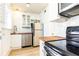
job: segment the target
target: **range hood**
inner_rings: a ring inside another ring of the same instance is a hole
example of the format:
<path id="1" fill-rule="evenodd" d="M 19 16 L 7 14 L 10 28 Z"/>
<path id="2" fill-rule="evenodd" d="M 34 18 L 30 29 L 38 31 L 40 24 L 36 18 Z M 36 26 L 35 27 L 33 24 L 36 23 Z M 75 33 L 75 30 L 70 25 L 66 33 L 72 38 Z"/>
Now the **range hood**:
<path id="1" fill-rule="evenodd" d="M 75 16 L 79 15 L 79 4 L 78 4 L 73 7 L 65 11 L 59 13 L 59 15 L 64 16 L 69 18 Z"/>

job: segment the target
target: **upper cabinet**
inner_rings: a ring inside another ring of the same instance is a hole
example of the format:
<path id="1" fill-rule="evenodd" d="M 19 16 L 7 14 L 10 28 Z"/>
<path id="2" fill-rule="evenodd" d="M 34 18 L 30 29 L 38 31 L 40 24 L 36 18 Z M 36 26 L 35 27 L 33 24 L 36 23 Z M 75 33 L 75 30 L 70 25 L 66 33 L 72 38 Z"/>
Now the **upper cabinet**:
<path id="1" fill-rule="evenodd" d="M 31 27 L 30 22 L 31 24 L 31 18 L 30 20 L 31 16 L 27 13 L 26 13 L 18 11 L 11 11 L 13 12 L 12 15 L 13 21 L 12 19 L 13 25 L 14 26 L 16 26 L 20 28 L 26 28 Z"/>
<path id="2" fill-rule="evenodd" d="M 4 17 L 3 18 L 4 14 L 4 6 L 3 5 L 5 4 L 0 4 L 0 23 L 3 23 L 3 19 Z"/>
<path id="3" fill-rule="evenodd" d="M 1 5 L 0 3 L 0 26 L 2 26 L 2 28 L 11 29 L 12 29 L 12 13 L 10 8 L 10 4 L 6 3 L 2 3 Z"/>
<path id="4" fill-rule="evenodd" d="M 4 6 L 3 5 L 5 4 L 0 4 L 0 33 L 2 29 L 2 25 L 4 20 Z"/>
<path id="5" fill-rule="evenodd" d="M 10 4 L 4 4 L 4 28 L 11 29 L 12 29 L 12 13 L 10 8 Z"/>

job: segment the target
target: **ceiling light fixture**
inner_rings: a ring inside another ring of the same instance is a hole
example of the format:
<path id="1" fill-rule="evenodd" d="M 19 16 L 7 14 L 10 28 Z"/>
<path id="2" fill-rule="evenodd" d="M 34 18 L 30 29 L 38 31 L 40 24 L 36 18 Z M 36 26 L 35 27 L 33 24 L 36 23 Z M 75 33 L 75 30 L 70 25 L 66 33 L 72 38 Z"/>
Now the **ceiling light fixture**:
<path id="1" fill-rule="evenodd" d="M 30 3 L 26 3 L 26 6 L 29 7 L 30 7 Z"/>

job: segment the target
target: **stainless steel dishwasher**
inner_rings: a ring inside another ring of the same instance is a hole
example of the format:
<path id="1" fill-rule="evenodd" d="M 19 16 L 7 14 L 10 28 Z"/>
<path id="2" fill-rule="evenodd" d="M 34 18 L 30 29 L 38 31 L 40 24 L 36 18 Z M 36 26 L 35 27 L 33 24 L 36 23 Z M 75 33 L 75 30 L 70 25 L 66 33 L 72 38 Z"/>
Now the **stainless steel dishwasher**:
<path id="1" fill-rule="evenodd" d="M 32 46 L 32 35 L 33 34 L 30 33 L 22 35 L 22 48 Z"/>

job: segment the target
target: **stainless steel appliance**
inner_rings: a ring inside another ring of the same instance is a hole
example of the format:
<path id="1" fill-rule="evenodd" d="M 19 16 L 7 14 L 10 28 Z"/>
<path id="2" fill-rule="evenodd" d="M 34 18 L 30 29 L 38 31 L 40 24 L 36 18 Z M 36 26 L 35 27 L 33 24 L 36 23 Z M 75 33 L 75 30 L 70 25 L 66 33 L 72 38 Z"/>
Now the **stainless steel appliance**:
<path id="1" fill-rule="evenodd" d="M 61 16 L 69 17 L 69 18 L 74 16 L 79 15 L 79 4 L 77 3 L 59 3 L 58 6 L 58 11 Z"/>
<path id="2" fill-rule="evenodd" d="M 27 47 L 32 46 L 32 33 L 26 33 L 28 34 L 23 34 L 22 37 L 22 47 Z"/>
<path id="3" fill-rule="evenodd" d="M 46 52 L 46 56 L 77 56 L 77 55 L 67 50 L 66 44 L 66 40 L 57 40 L 55 41 L 45 42 L 45 44 L 44 48 Z"/>
<path id="4" fill-rule="evenodd" d="M 45 49 L 47 54 L 46 55 L 50 56 L 54 56 L 55 54 L 55 56 L 59 55 L 64 56 L 77 56 L 78 55 L 79 57 L 79 26 L 69 26 L 71 27 L 67 27 L 66 34 L 66 39 L 53 41 L 45 42 L 45 44 L 44 49 Z"/>
<path id="5" fill-rule="evenodd" d="M 33 42 L 32 41 L 33 45 L 34 46 L 38 46 L 39 44 L 39 38 L 40 38 L 42 34 L 42 30 L 41 23 L 39 22 L 35 23 L 31 23 L 32 31 L 32 36 L 33 34 L 32 38 Z"/>
<path id="6" fill-rule="evenodd" d="M 67 32 L 66 36 L 66 40 L 67 44 L 66 45 L 68 50 L 75 54 L 79 55 L 79 26 L 69 26 L 71 27 L 67 27 L 67 29 L 66 34 Z"/>

